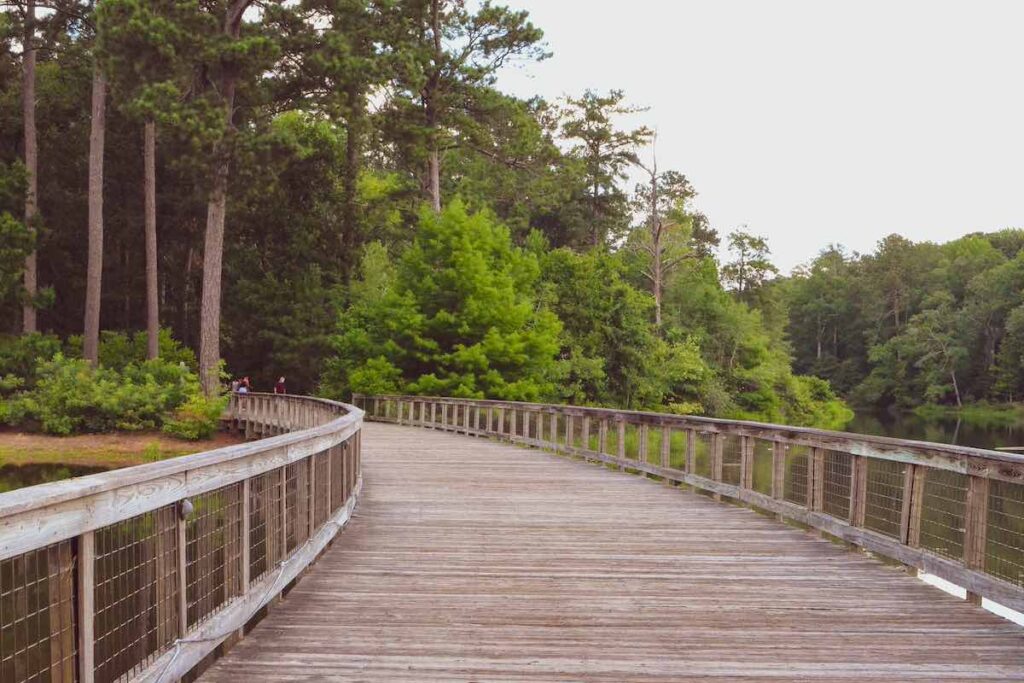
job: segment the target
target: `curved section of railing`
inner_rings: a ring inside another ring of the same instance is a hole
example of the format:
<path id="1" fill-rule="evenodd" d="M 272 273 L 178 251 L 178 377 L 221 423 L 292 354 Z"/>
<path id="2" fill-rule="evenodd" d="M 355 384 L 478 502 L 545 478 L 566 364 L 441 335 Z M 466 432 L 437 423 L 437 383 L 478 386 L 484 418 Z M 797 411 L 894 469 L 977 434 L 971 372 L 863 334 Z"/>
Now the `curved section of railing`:
<path id="1" fill-rule="evenodd" d="M 233 394 L 226 419 L 256 441 L 140 466 L 21 489 L 0 495 L 0 680 L 5 683 L 52 682 L 170 681 L 179 679 L 226 640 L 231 639 L 314 560 L 350 518 L 360 487 L 360 434 L 363 412 L 354 406 L 310 397 Z"/>
<path id="2" fill-rule="evenodd" d="M 811 527 L 966 588 L 970 599 L 986 598 L 1024 612 L 1024 457 L 972 448 L 761 423 L 572 406 L 429 397 L 356 395 L 353 400 L 372 419 L 496 438 L 615 465 L 623 469 L 730 497 Z"/>

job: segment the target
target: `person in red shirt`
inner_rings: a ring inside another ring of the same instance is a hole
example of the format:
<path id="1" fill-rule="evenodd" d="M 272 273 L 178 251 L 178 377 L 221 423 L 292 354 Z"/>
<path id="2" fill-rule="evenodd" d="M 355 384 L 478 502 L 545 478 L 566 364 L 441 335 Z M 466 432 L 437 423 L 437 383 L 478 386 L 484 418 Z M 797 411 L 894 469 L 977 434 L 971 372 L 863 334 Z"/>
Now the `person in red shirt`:
<path id="1" fill-rule="evenodd" d="M 286 394 L 285 376 L 281 376 L 277 382 L 274 387 L 274 394 Z"/>

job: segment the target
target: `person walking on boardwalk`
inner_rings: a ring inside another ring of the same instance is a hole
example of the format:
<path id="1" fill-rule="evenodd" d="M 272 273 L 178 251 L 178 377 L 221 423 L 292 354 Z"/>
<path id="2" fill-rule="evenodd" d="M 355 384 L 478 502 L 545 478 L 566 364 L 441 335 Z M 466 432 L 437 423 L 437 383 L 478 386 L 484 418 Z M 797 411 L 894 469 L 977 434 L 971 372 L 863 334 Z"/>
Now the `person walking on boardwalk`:
<path id="1" fill-rule="evenodd" d="M 277 382 L 274 387 L 274 394 L 286 394 L 285 376 L 281 376 Z"/>

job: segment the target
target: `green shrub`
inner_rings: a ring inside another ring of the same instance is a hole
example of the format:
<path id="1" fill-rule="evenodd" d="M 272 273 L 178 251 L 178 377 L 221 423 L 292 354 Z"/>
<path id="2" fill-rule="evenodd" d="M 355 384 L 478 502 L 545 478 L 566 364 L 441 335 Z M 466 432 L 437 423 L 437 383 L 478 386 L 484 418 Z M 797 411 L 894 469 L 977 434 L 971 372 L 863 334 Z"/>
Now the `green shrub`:
<path id="1" fill-rule="evenodd" d="M 221 397 L 210 399 L 201 394 L 193 394 L 188 400 L 175 411 L 173 417 L 165 421 L 163 428 L 163 433 L 183 439 L 196 440 L 210 438 L 215 432 L 218 426 L 219 419 L 227 404 L 227 397 Z"/>
<path id="2" fill-rule="evenodd" d="M 121 372 L 105 367 L 94 368 L 84 360 L 66 357 L 58 352 L 52 359 L 38 361 L 34 372 L 35 386 L 13 395 L 7 403 L 4 418 L 7 423 L 39 428 L 44 432 L 61 435 L 77 432 L 104 432 L 108 431 L 153 429 L 163 424 L 165 416 L 200 393 L 198 377 L 186 367 L 158 360 L 129 364 Z"/>
<path id="3" fill-rule="evenodd" d="M 61 340 L 55 335 L 33 333 L 18 336 L 0 335 L 0 377 L 5 378 L 0 385 L 0 397 L 16 389 L 30 389 L 35 386 L 37 365 L 39 360 L 49 360 L 62 350 Z M 7 378 L 20 378 L 20 383 L 15 384 Z"/>
<path id="4" fill-rule="evenodd" d="M 145 331 L 139 331 L 132 333 L 113 331 L 101 331 L 98 352 L 98 360 L 101 367 L 121 371 L 130 365 L 146 362 L 147 350 L 147 335 Z M 194 371 L 198 370 L 194 352 L 173 338 L 169 329 L 161 328 L 159 335 L 159 360 L 170 365 L 183 365 Z M 79 334 L 68 337 L 65 347 L 66 356 L 78 358 L 82 355 L 82 338 Z"/>

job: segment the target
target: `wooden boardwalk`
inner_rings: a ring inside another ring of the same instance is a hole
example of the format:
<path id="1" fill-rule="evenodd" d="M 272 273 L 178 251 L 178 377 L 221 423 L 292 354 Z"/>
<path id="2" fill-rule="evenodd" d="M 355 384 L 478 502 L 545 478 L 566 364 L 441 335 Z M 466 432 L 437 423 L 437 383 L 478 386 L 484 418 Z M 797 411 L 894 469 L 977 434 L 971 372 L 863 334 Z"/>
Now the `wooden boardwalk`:
<path id="1" fill-rule="evenodd" d="M 201 678 L 205 681 L 675 681 L 709 678 L 720 680 L 1024 680 L 1024 629 L 932 588 L 896 568 L 744 508 L 718 503 L 707 497 L 567 458 L 474 438 L 393 425 L 366 424 L 363 438 L 365 483 L 354 521 L 277 608 Z"/>

